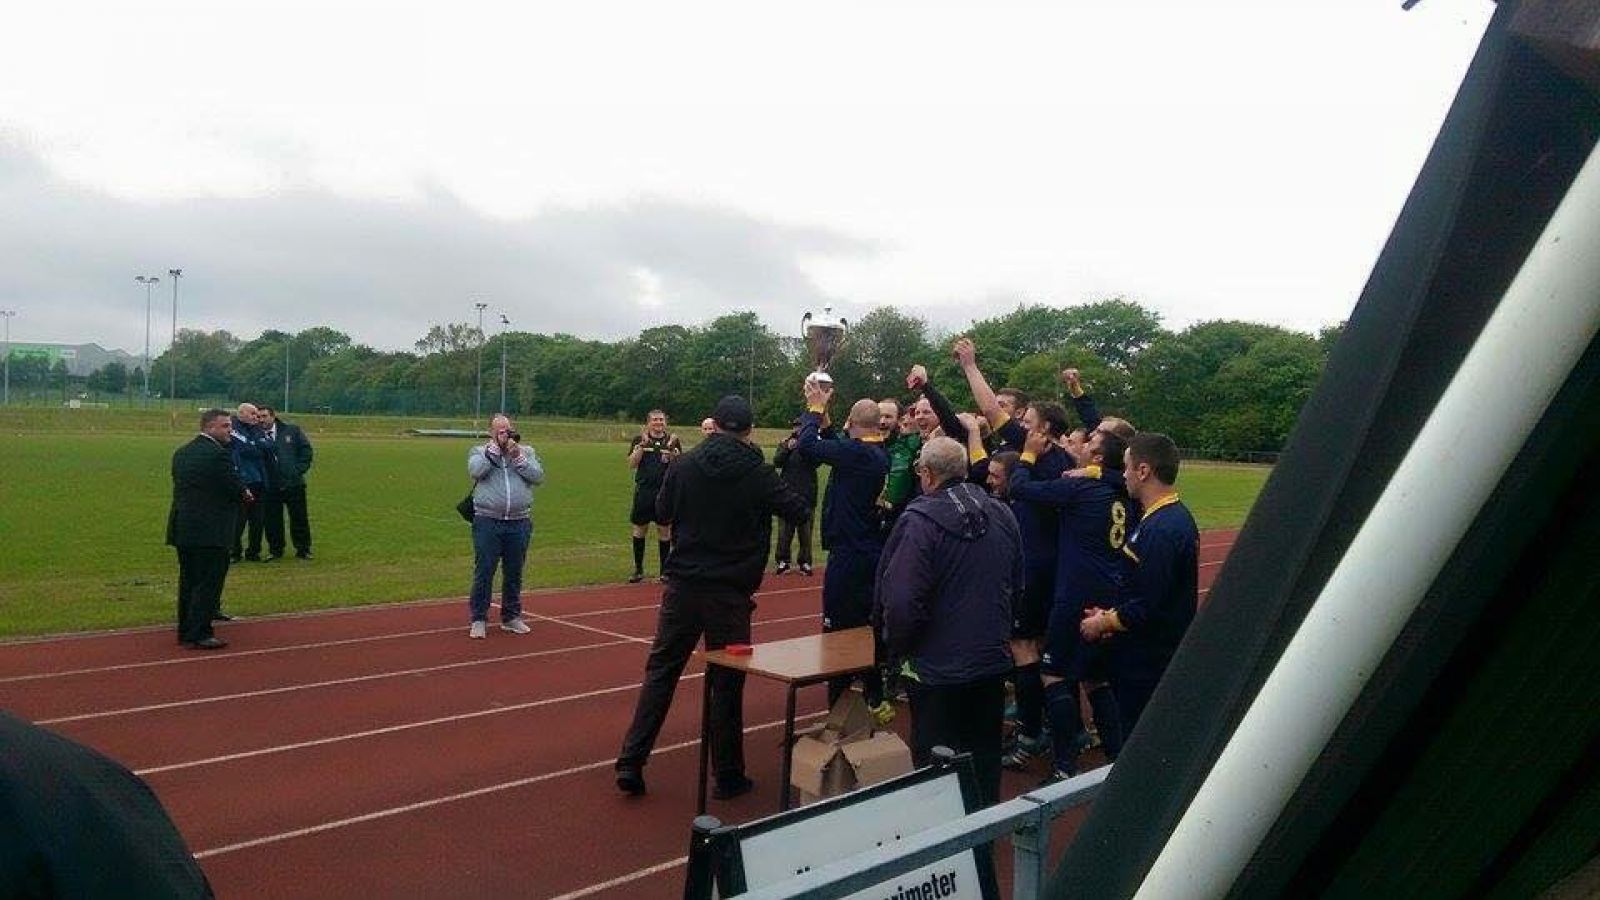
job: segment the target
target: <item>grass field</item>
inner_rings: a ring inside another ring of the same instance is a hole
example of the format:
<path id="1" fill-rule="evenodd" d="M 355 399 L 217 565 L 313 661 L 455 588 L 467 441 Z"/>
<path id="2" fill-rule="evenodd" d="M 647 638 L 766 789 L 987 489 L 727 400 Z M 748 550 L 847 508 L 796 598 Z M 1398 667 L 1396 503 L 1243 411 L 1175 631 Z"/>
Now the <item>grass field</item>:
<path id="1" fill-rule="evenodd" d="M 0 637 L 170 622 L 174 613 L 175 554 L 162 543 L 170 494 L 169 464 L 172 451 L 195 432 L 193 421 L 174 431 L 164 411 L 0 411 Z M 464 595 L 469 587 L 472 557 L 468 529 L 452 509 L 466 489 L 465 456 L 472 441 L 396 436 L 410 427 L 466 427 L 466 421 L 290 417 L 306 427 L 317 453 L 308 488 L 316 560 L 237 564 L 229 573 L 223 604 L 232 613 L 255 614 Z M 632 569 L 626 519 L 631 491 L 624 450 L 635 425 L 537 420 L 522 426 L 547 469 L 547 483 L 535 493 L 534 536 L 525 583 L 531 588 L 619 581 Z M 1204 529 L 1241 524 L 1268 473 L 1263 467 L 1186 465 L 1179 486 Z M 760 435 L 770 448 L 781 435 L 774 432 Z M 654 571 L 656 550 L 651 546 L 648 565 Z"/>

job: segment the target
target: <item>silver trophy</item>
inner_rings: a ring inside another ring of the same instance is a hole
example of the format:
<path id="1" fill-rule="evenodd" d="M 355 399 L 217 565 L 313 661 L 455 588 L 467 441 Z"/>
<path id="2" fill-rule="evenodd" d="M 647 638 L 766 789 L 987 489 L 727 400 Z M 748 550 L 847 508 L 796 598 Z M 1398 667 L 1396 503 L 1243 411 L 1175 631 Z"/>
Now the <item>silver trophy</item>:
<path id="1" fill-rule="evenodd" d="M 826 371 L 843 345 L 848 324 L 845 319 L 833 316 L 831 305 L 825 305 L 820 316 L 807 311 L 802 320 L 802 334 L 808 354 L 816 369 L 807 378 L 822 384 L 832 384 L 832 378 Z"/>

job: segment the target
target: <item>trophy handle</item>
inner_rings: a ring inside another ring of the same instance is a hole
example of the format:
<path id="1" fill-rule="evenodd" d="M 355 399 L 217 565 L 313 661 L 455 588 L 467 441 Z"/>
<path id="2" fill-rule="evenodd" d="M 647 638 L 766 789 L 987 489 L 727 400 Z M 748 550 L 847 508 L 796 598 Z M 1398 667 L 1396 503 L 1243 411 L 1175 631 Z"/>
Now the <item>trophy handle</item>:
<path id="1" fill-rule="evenodd" d="M 805 330 L 813 315 L 812 313 L 808 311 L 804 315 L 802 319 L 802 335 L 805 335 Z"/>
<path id="2" fill-rule="evenodd" d="M 844 318 L 840 316 L 839 321 L 840 325 L 846 328 L 850 327 L 848 321 Z"/>

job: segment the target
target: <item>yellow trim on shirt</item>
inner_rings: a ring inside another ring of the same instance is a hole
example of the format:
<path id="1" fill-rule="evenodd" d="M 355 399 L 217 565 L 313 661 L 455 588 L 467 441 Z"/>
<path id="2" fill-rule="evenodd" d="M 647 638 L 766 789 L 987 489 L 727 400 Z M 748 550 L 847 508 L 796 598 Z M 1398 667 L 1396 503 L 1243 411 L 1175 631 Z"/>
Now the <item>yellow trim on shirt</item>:
<path id="1" fill-rule="evenodd" d="M 1022 464 L 1031 465 L 1035 463 L 1037 459 L 1036 454 L 1031 451 L 1025 451 L 1020 454 L 1020 461 Z"/>
<path id="2" fill-rule="evenodd" d="M 1177 503 L 1180 500 L 1178 494 L 1174 493 L 1159 500 L 1146 509 L 1142 517 L 1143 520 L 1148 520 L 1153 514 L 1162 509 Z"/>

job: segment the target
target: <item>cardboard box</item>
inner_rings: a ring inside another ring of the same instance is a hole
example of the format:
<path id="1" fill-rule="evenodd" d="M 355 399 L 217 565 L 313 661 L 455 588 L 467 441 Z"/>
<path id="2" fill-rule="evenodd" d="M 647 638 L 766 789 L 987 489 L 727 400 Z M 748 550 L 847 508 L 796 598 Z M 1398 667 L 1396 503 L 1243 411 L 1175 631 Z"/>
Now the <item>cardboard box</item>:
<path id="1" fill-rule="evenodd" d="M 840 751 L 848 763 L 855 780 L 854 788 L 864 787 L 913 771 L 910 749 L 894 731 L 882 730 L 863 740 L 840 745 Z"/>
<path id="2" fill-rule="evenodd" d="M 800 791 L 801 805 L 841 794 L 909 772 L 912 768 L 910 748 L 891 730 L 874 730 L 874 721 L 861 696 L 852 690 L 843 695 L 831 710 L 826 724 L 821 731 L 800 737 L 792 748 L 791 785 Z"/>

